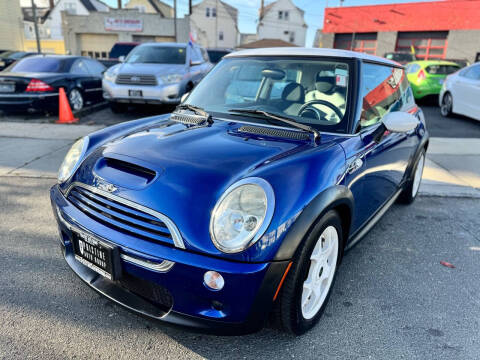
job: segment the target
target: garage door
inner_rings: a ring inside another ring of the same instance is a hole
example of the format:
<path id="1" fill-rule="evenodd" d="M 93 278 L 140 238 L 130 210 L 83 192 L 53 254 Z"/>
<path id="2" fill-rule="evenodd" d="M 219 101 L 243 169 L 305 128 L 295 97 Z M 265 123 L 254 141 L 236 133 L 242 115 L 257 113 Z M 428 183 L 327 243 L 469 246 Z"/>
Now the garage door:
<path id="1" fill-rule="evenodd" d="M 89 56 L 96 59 L 107 59 L 110 50 L 115 43 L 118 42 L 118 35 L 114 34 L 78 34 L 78 42 L 80 50 L 81 55 L 85 56 Z"/>
<path id="2" fill-rule="evenodd" d="M 376 51 L 377 43 L 377 33 L 357 33 L 355 34 L 349 33 L 345 34 L 335 34 L 334 44 L 334 48 L 338 49 L 351 50 L 370 54 L 375 55 Z"/>
<path id="3" fill-rule="evenodd" d="M 447 46 L 447 40 L 448 32 L 399 32 L 397 38 L 396 51 L 403 52 L 411 52 L 412 46 L 418 59 L 441 59 L 445 58 Z"/>

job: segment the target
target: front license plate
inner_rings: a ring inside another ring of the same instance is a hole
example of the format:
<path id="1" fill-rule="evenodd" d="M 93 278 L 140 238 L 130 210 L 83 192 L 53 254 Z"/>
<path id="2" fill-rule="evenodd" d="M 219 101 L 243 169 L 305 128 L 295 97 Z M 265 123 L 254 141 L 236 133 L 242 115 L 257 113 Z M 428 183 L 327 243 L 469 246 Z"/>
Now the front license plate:
<path id="1" fill-rule="evenodd" d="M 440 85 L 443 85 L 444 81 L 444 79 L 439 79 L 438 81 Z"/>
<path id="2" fill-rule="evenodd" d="M 111 280 L 118 278 L 119 264 L 119 252 L 118 247 L 113 246 L 102 241 L 95 237 L 85 233 L 73 232 L 73 243 L 75 258 L 76 260 L 103 276 Z"/>
<path id="3" fill-rule="evenodd" d="M 143 97 L 143 95 L 142 90 L 129 90 L 129 92 L 128 92 L 130 97 Z"/>
<path id="4" fill-rule="evenodd" d="M 4 93 L 8 93 L 16 91 L 15 90 L 15 85 L 13 84 L 0 84 L 0 92 Z"/>
<path id="5" fill-rule="evenodd" d="M 3 66 L 1 67 L 5 66 L 5 62 L 1 61 L 0 62 L 0 66 Z"/>

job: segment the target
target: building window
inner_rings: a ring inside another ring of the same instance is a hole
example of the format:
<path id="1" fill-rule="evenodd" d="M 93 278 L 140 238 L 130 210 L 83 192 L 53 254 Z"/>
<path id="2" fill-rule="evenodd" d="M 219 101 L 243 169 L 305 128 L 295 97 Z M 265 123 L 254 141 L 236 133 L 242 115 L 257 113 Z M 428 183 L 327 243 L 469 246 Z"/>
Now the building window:
<path id="1" fill-rule="evenodd" d="M 290 43 L 294 43 L 295 41 L 295 32 L 291 31 L 290 30 L 289 37 L 289 41 Z"/>
<path id="2" fill-rule="evenodd" d="M 222 41 L 224 40 L 224 35 L 223 31 L 220 31 L 219 34 L 219 40 Z"/>
<path id="3" fill-rule="evenodd" d="M 133 8 L 137 9 L 140 13 L 145 13 L 146 11 L 146 7 L 143 5 L 138 5 Z"/>
<path id="4" fill-rule="evenodd" d="M 442 59 L 446 57 L 447 40 L 448 32 L 399 32 L 398 34 L 396 46 L 396 51 L 401 52 L 405 52 L 412 53 L 412 47 L 415 51 L 415 54 L 418 59 Z"/>
<path id="5" fill-rule="evenodd" d="M 72 14 L 75 15 L 77 13 L 76 8 L 76 3 L 72 2 L 68 2 L 64 3 L 64 9 L 68 14 Z"/>
<path id="6" fill-rule="evenodd" d="M 278 19 L 281 19 L 279 20 L 283 19 L 283 11 L 278 11 Z"/>
<path id="7" fill-rule="evenodd" d="M 206 10 L 206 17 L 210 17 L 210 8 L 207 7 Z"/>
<path id="8" fill-rule="evenodd" d="M 217 8 L 212 8 L 212 17 L 216 17 L 217 16 L 216 9 Z"/>
<path id="9" fill-rule="evenodd" d="M 342 49 L 355 51 L 370 54 L 375 55 L 376 51 L 377 43 L 377 33 L 358 33 L 354 34 L 349 33 L 345 34 L 336 34 L 334 41 L 334 48 L 338 49 Z"/>
<path id="10" fill-rule="evenodd" d="M 285 11 L 284 14 L 284 18 L 285 20 L 289 20 L 289 11 Z"/>

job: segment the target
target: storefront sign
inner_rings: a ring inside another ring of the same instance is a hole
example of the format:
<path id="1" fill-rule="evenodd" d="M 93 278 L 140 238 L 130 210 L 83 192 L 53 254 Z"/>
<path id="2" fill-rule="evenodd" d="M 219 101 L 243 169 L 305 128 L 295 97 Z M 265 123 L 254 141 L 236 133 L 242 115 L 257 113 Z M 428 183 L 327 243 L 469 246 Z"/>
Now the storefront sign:
<path id="1" fill-rule="evenodd" d="M 135 32 L 139 32 L 143 31 L 143 22 L 141 19 L 117 18 L 105 17 L 105 31 L 120 31 Z"/>

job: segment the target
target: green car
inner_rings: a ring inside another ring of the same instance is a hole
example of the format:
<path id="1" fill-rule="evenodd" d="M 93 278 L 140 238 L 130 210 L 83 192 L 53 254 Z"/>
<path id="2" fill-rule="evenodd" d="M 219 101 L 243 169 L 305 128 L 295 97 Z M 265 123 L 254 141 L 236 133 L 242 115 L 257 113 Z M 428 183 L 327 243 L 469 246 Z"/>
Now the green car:
<path id="1" fill-rule="evenodd" d="M 411 85 L 415 99 L 420 99 L 428 95 L 438 95 L 447 76 L 455 72 L 461 68 L 459 65 L 453 62 L 438 60 L 422 60 L 408 63 L 406 66 L 407 77 Z"/>

